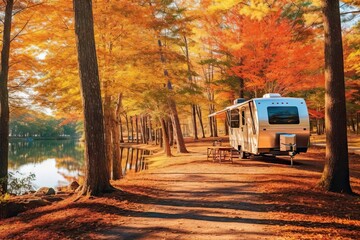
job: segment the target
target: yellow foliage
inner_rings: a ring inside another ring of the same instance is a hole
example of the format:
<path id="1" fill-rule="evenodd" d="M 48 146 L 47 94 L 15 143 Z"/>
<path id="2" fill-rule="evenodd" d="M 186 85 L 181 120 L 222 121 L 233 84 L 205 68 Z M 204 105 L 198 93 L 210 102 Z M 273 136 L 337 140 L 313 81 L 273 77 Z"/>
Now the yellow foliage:
<path id="1" fill-rule="evenodd" d="M 251 19 L 255 19 L 259 20 L 263 18 L 268 15 L 271 11 L 273 11 L 275 10 L 271 8 L 268 3 L 267 3 L 262 0 L 250 0 L 248 4 L 244 6 L 239 10 L 239 14 L 247 16 L 251 18 Z"/>
<path id="2" fill-rule="evenodd" d="M 309 13 L 305 13 L 304 16 L 305 24 L 310 26 L 314 24 L 317 24 L 322 23 L 322 18 L 320 14 L 319 13 L 315 13 L 311 12 Z"/>
<path id="3" fill-rule="evenodd" d="M 236 0 L 225 0 L 227 1 L 219 0 L 213 0 L 212 3 L 213 4 L 209 6 L 207 10 L 208 11 L 211 13 L 213 12 L 220 11 L 228 10 L 237 5 L 238 4 L 242 3 L 242 1 Z"/>

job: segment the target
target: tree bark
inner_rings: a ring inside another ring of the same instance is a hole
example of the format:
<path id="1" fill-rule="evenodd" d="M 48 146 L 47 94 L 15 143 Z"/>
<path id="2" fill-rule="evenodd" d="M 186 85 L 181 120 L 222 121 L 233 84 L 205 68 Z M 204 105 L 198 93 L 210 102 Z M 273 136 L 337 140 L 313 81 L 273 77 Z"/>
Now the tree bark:
<path id="1" fill-rule="evenodd" d="M 119 131 L 120 137 L 119 135 L 120 141 L 119 139 L 120 143 L 124 143 L 123 132 L 123 125 L 121 116 L 122 102 L 122 93 L 119 93 L 118 98 L 116 105 L 115 112 L 115 119 L 120 132 Z"/>
<path id="2" fill-rule="evenodd" d="M 128 138 L 127 142 L 130 142 L 130 130 L 128 117 L 126 113 L 125 111 L 124 116 L 126 122 L 127 134 L 127 138 Z"/>
<path id="3" fill-rule="evenodd" d="M 136 134 L 136 143 L 139 144 L 139 130 L 138 117 L 139 116 L 135 115 L 135 120 Z"/>
<path id="4" fill-rule="evenodd" d="M 182 153 L 188 153 L 183 136 L 179 119 L 176 107 L 175 101 L 171 99 L 169 99 L 169 104 L 172 114 L 171 113 L 171 118 L 173 122 L 174 129 L 176 137 L 177 148 L 177 152 Z"/>
<path id="5" fill-rule="evenodd" d="M 116 111 L 113 111 L 112 122 L 112 134 L 113 150 L 112 175 L 114 180 L 122 179 L 122 175 L 121 162 L 122 161 L 120 151 L 120 129 L 119 125 L 121 124 L 119 121 L 120 115 L 116 108 Z"/>
<path id="6" fill-rule="evenodd" d="M 106 160 L 106 156 L 104 136 L 103 111 L 102 107 L 101 94 L 95 44 L 93 23 L 92 0 L 73 0 L 73 4 L 75 16 L 75 30 L 77 46 L 79 67 L 79 72 L 81 83 L 81 89 L 84 113 L 85 150 L 85 161 L 86 165 L 85 172 L 85 177 L 82 194 L 98 195 L 113 189 L 109 181 L 109 171 Z"/>
<path id="7" fill-rule="evenodd" d="M 355 133 L 356 131 L 354 117 L 351 113 L 350 117 L 351 127 L 353 132 Z"/>
<path id="8" fill-rule="evenodd" d="M 202 133 L 202 138 L 205 138 L 205 132 L 203 123 L 202 118 L 201 107 L 198 105 L 196 105 L 196 109 L 199 120 L 200 125 Z"/>
<path id="9" fill-rule="evenodd" d="M 111 97 L 106 93 L 105 93 L 104 108 L 104 123 L 105 127 L 104 132 L 105 130 L 105 143 L 106 155 L 109 172 L 109 177 L 111 177 L 110 173 L 112 168 L 113 159 L 113 155 L 112 132 L 112 118 L 111 101 Z M 104 86 L 106 92 L 107 84 L 105 82 Z"/>
<path id="10" fill-rule="evenodd" d="M 198 140 L 197 126 L 196 117 L 196 105 L 194 104 L 191 105 L 192 111 L 192 118 L 193 130 L 193 134 L 194 140 Z"/>
<path id="11" fill-rule="evenodd" d="M 171 151 L 169 140 L 169 135 L 167 125 L 165 119 L 162 118 L 161 120 L 162 132 L 163 146 L 164 152 L 168 158 L 172 156 Z"/>
<path id="12" fill-rule="evenodd" d="M 329 0 L 323 0 L 323 11 L 325 38 L 325 114 L 326 148 L 325 166 L 319 186 L 328 191 L 348 193 L 353 193 L 350 186 L 349 173 L 348 150 L 347 142 L 346 115 L 345 85 L 344 80 L 343 51 L 342 46 L 341 26 L 339 8 L 339 1 Z"/>
<path id="13" fill-rule="evenodd" d="M 162 148 L 164 146 L 163 141 L 163 132 L 161 127 L 159 130 L 159 146 Z"/>
<path id="14" fill-rule="evenodd" d="M 168 129 L 169 141 L 169 145 L 172 146 L 173 146 L 174 142 L 174 136 L 173 125 L 171 119 L 168 119 L 167 123 Z"/>
<path id="15" fill-rule="evenodd" d="M 148 119 L 149 129 L 149 141 L 152 143 L 154 139 L 153 138 L 153 134 L 152 123 L 150 115 Z"/>
<path id="16" fill-rule="evenodd" d="M 357 129 L 356 127 L 357 131 L 356 129 L 356 134 L 359 134 L 360 130 L 359 132 L 360 128 L 359 130 L 360 115 L 360 113 L 359 111 L 356 115 L 357 123 L 356 122 Z"/>
<path id="17" fill-rule="evenodd" d="M 145 144 L 143 143 L 145 143 L 144 124 L 144 117 L 143 115 L 139 115 L 140 129 L 141 143 Z"/>
<path id="18" fill-rule="evenodd" d="M 134 132 L 133 121 L 133 117 L 130 116 L 131 130 L 131 141 L 133 144 L 134 140 Z"/>
<path id="19" fill-rule="evenodd" d="M 244 98 L 244 79 L 240 77 L 238 77 L 239 83 L 239 96 L 240 98 Z"/>
<path id="20" fill-rule="evenodd" d="M 0 193 L 7 193 L 8 171 L 8 161 L 9 139 L 9 108 L 8 85 L 9 59 L 10 52 L 11 36 L 12 13 L 13 7 L 13 0 L 7 0 L 6 3 L 4 20 L 2 49 L 1 52 L 1 61 L 0 84 Z"/>
<path id="21" fill-rule="evenodd" d="M 209 120 L 210 133 L 210 137 L 213 137 L 214 133 L 213 135 L 213 117 L 209 117 L 208 121 Z"/>

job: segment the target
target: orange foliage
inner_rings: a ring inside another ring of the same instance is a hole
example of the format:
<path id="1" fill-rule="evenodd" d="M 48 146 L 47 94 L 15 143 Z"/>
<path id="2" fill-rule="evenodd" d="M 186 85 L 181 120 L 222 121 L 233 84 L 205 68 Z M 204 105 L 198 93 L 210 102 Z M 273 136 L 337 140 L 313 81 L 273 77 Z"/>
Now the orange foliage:
<path id="1" fill-rule="evenodd" d="M 258 92 L 277 92 L 285 94 L 291 92 L 309 89 L 316 87 L 323 86 L 323 75 L 321 71 L 323 63 L 322 45 L 314 40 L 311 42 L 299 41 L 294 37 L 296 33 L 295 28 L 291 22 L 285 18 L 281 17 L 281 12 L 274 12 L 260 20 L 252 19 L 248 17 L 237 14 L 238 9 L 234 8 L 225 17 L 226 27 L 216 32 L 218 39 L 219 48 L 231 56 L 233 62 L 228 74 L 237 76 L 244 79 L 246 90 Z"/>

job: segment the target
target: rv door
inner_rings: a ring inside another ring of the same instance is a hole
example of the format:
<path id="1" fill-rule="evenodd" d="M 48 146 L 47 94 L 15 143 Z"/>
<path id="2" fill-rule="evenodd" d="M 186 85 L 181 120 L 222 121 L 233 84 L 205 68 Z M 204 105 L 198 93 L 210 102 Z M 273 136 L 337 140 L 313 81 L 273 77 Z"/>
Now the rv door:
<path id="1" fill-rule="evenodd" d="M 244 107 L 242 108 L 241 109 L 241 134 L 242 134 L 241 138 L 242 146 L 242 150 L 247 151 L 249 150 L 249 146 L 248 131 L 248 119 L 247 121 L 248 114 L 246 112 L 246 108 Z"/>

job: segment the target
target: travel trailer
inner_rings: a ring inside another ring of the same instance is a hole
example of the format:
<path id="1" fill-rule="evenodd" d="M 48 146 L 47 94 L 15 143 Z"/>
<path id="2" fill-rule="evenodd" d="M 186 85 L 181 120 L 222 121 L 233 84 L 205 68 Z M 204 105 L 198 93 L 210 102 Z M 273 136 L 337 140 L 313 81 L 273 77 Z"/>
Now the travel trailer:
<path id="1" fill-rule="evenodd" d="M 230 145 L 239 152 L 239 158 L 245 158 L 251 155 L 263 155 L 268 154 L 275 155 L 290 155 L 292 164 L 293 157 L 298 153 L 306 152 L 308 147 L 310 132 L 309 118 L 308 111 L 305 100 L 301 98 L 281 97 L 281 95 L 276 93 L 269 93 L 260 98 L 255 98 L 250 100 L 240 99 L 236 99 L 233 105 L 208 116 L 211 117 L 222 113 L 226 113 L 229 126 L 229 133 Z"/>

